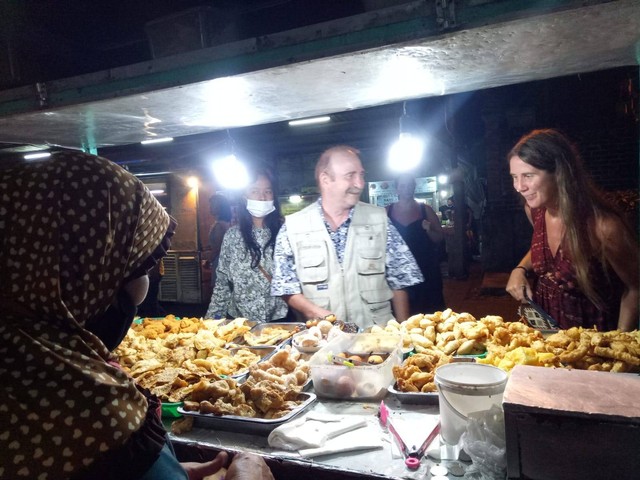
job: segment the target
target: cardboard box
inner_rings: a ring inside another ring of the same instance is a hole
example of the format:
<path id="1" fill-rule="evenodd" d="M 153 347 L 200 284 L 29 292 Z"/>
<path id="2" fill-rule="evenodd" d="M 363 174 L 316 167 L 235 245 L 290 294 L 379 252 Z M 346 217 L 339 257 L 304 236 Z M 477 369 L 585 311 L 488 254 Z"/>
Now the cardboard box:
<path id="1" fill-rule="evenodd" d="M 640 478 L 640 376 L 633 374 L 546 368 L 518 365 L 512 371 L 505 390 L 503 401 L 506 434 L 508 477 L 515 479 L 568 479 Z"/>

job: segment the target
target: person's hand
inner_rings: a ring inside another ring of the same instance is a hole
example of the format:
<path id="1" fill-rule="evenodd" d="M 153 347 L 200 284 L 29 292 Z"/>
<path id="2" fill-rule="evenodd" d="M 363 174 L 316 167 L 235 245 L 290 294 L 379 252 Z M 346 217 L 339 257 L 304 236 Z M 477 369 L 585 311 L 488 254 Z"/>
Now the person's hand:
<path id="1" fill-rule="evenodd" d="M 323 319 L 330 315 L 334 314 L 330 311 L 321 307 L 316 306 L 313 310 L 312 315 L 309 319 Z"/>
<path id="2" fill-rule="evenodd" d="M 244 453 L 239 453 L 234 456 L 225 476 L 225 480 L 275 480 L 268 466 L 262 457 L 254 454 Z"/>
<path id="3" fill-rule="evenodd" d="M 229 457 L 226 452 L 220 452 L 214 459 L 208 462 L 198 463 L 200 462 L 185 462 L 181 463 L 182 466 L 187 473 L 189 480 L 202 480 L 207 476 L 215 474 L 225 466 L 228 462 Z M 224 478 L 230 478 L 226 474 Z"/>
<path id="4" fill-rule="evenodd" d="M 422 221 L 422 227 L 427 233 L 431 231 L 431 222 L 430 222 L 426 219 Z"/>
<path id="5" fill-rule="evenodd" d="M 528 281 L 527 282 L 525 271 L 521 268 L 516 268 L 511 273 L 505 290 L 515 299 L 523 303 L 525 303 L 524 291 L 526 291 L 528 298 L 532 298 L 532 291 Z"/>

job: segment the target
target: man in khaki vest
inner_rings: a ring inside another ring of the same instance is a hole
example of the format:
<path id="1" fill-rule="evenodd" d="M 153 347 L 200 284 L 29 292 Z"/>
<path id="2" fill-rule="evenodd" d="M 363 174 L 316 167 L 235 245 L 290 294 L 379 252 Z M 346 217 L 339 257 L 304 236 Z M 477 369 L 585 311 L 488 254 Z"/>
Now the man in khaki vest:
<path id="1" fill-rule="evenodd" d="M 286 222 L 278 234 L 274 255 L 275 268 L 271 293 L 275 296 L 282 296 L 300 319 L 321 318 L 333 313 L 340 320 L 356 323 L 363 329 L 375 324 L 384 324 L 394 317 L 399 321 L 406 320 L 409 311 L 408 296 L 403 289 L 423 281 L 422 275 L 411 253 L 394 226 L 388 223 L 385 209 L 358 201 L 365 185 L 364 171 L 356 148 L 341 145 L 326 150 L 317 161 L 315 175 L 321 196 L 318 201 L 302 210 L 286 217 Z"/>

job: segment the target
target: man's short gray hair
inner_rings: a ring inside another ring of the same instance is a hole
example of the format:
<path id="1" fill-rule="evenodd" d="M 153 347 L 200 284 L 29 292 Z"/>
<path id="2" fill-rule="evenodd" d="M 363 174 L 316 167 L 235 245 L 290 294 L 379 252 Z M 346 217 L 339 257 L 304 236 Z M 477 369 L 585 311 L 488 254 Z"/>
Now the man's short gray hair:
<path id="1" fill-rule="evenodd" d="M 315 178 L 318 188 L 320 185 L 319 178 L 321 174 L 326 171 L 333 177 L 333 174 L 330 170 L 331 158 L 334 153 L 343 152 L 348 152 L 359 156 L 360 152 L 357 148 L 351 146 L 345 145 L 337 145 L 327 149 L 322 153 L 317 162 L 315 169 Z"/>

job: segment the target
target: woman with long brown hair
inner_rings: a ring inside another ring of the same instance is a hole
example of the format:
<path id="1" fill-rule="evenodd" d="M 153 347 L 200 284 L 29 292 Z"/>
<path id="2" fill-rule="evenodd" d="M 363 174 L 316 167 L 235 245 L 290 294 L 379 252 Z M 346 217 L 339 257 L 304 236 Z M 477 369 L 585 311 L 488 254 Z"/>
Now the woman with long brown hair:
<path id="1" fill-rule="evenodd" d="M 510 275 L 506 290 L 517 300 L 523 301 L 525 292 L 555 319 L 563 330 L 574 326 L 595 327 L 602 331 L 617 329 L 628 331 L 638 328 L 639 275 L 637 238 L 620 213 L 605 201 L 600 191 L 592 182 L 584 167 L 577 149 L 561 132 L 551 129 L 533 131 L 520 139 L 507 156 L 514 187 L 524 198 L 526 213 L 534 228 L 531 248 Z"/>

